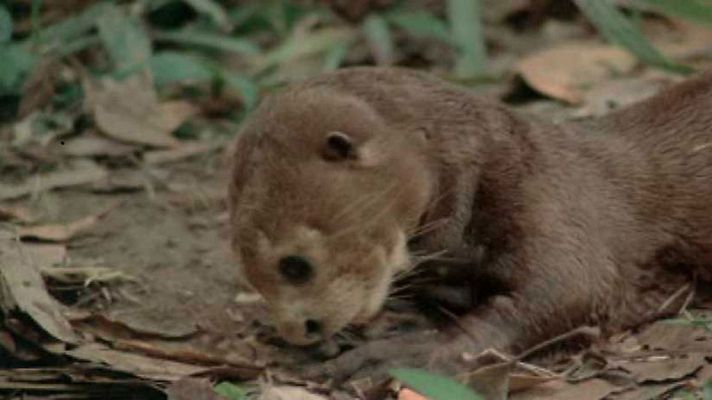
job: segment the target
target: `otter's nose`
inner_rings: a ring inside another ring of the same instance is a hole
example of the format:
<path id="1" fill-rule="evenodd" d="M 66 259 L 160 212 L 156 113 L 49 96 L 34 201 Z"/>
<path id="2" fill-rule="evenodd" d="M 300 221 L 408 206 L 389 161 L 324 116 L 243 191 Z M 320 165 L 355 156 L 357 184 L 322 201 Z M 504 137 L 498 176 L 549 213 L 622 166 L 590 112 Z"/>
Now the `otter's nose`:
<path id="1" fill-rule="evenodd" d="M 307 319 L 304 324 L 305 324 L 305 332 L 308 339 L 313 340 L 323 339 L 323 327 L 321 322 L 315 319 Z"/>

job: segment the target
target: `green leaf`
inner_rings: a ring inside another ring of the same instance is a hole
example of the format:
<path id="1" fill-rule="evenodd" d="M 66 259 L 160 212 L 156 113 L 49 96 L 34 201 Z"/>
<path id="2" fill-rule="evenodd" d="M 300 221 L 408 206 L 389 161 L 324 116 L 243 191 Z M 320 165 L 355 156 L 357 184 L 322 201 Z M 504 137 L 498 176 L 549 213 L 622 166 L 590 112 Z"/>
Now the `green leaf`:
<path id="1" fill-rule="evenodd" d="M 228 52 L 245 55 L 257 55 L 260 51 L 258 47 L 252 42 L 248 40 L 235 38 L 225 35 L 219 35 L 206 32 L 188 31 L 158 31 L 154 33 L 154 38 L 159 41 L 164 41 L 177 43 L 187 45 L 192 45 L 215 49 Z"/>
<path id="2" fill-rule="evenodd" d="M 170 51 L 164 51 L 155 54 L 150 60 L 149 64 L 153 75 L 155 84 L 159 86 L 174 84 L 195 84 L 221 82 L 239 92 L 246 109 L 252 109 L 259 99 L 259 89 L 253 81 L 246 77 L 231 70 L 226 69 L 208 59 L 183 53 Z"/>
<path id="3" fill-rule="evenodd" d="M 262 71 L 274 66 L 284 64 L 303 57 L 313 56 L 328 51 L 338 44 L 345 43 L 351 43 L 355 38 L 355 32 L 347 28 L 320 28 L 306 33 L 302 35 L 293 35 L 276 48 L 263 55 L 257 63 L 257 70 Z"/>
<path id="4" fill-rule="evenodd" d="M 609 41 L 625 48 L 645 63 L 663 68 L 674 72 L 683 73 L 691 72 L 690 68 L 672 62 L 659 52 L 643 35 L 638 28 L 629 21 L 622 12 L 617 9 L 610 0 L 573 0 L 586 16 L 597 28 L 601 34 Z"/>
<path id="5" fill-rule="evenodd" d="M 222 69 L 221 74 L 221 78 L 226 84 L 239 92 L 244 103 L 244 107 L 249 110 L 253 108 L 256 105 L 259 98 L 259 88 L 253 81 L 243 75 L 228 71 Z"/>
<path id="6" fill-rule="evenodd" d="M 388 24 L 384 18 L 378 14 L 372 13 L 366 19 L 363 24 L 362 28 L 367 41 L 372 51 L 377 64 L 385 65 L 393 63 L 395 56 L 395 45 Z"/>
<path id="7" fill-rule="evenodd" d="M 635 3 L 648 5 L 658 10 L 664 14 L 683 18 L 693 22 L 699 23 L 705 25 L 712 26 L 712 1 L 706 0 L 640 0 Z"/>
<path id="8" fill-rule="evenodd" d="M 247 395 L 246 391 L 238 386 L 228 382 L 222 382 L 214 387 L 215 392 L 221 395 L 226 397 L 230 400 L 247 400 Z"/>
<path id="9" fill-rule="evenodd" d="M 184 0 L 184 2 L 191 6 L 197 12 L 205 15 L 212 20 L 214 24 L 222 29 L 231 29 L 231 23 L 227 13 L 219 3 L 213 0 Z"/>
<path id="10" fill-rule="evenodd" d="M 146 34 L 137 20 L 128 17 L 123 10 L 112 4 L 107 6 L 105 12 L 101 15 L 97 21 L 99 36 L 103 44 L 116 71 L 120 73 L 131 70 L 136 69 L 145 64 L 151 55 L 151 44 Z"/>
<path id="11" fill-rule="evenodd" d="M 415 10 L 413 11 L 397 11 L 386 14 L 387 20 L 391 23 L 412 35 L 418 37 L 437 39 L 447 43 L 452 43 L 452 36 L 445 22 L 441 20 L 432 14 L 424 10 Z"/>
<path id="12" fill-rule="evenodd" d="M 181 83 L 185 84 L 209 82 L 216 78 L 217 74 L 213 69 L 200 59 L 183 53 L 169 51 L 165 51 L 154 54 L 150 59 L 149 63 L 154 79 L 155 84 L 161 86 L 170 84 Z"/>
<path id="13" fill-rule="evenodd" d="M 3 43 L 9 42 L 12 36 L 13 29 L 12 16 L 6 6 L 0 5 L 0 44 Z"/>
<path id="14" fill-rule="evenodd" d="M 332 71 L 338 69 L 342 64 L 348 53 L 350 47 L 350 43 L 338 43 L 329 50 L 326 54 L 324 58 L 323 71 Z"/>
<path id="15" fill-rule="evenodd" d="M 96 26 L 97 21 L 104 12 L 109 3 L 103 2 L 99 2 L 86 9 L 76 16 L 63 19 L 62 21 L 47 27 L 39 31 L 32 39 L 31 44 L 43 47 L 43 50 L 47 50 L 64 45 L 70 41 L 74 40 Z"/>
<path id="16" fill-rule="evenodd" d="M 703 388 L 703 392 L 704 400 L 712 400 L 712 379 L 708 379 Z"/>
<path id="17" fill-rule="evenodd" d="M 453 39 L 458 49 L 459 53 L 455 68 L 455 75 L 461 79 L 471 79 L 484 74 L 486 66 L 486 53 L 484 36 L 482 28 L 482 17 L 480 0 L 448 0 L 447 6 L 448 18 L 451 28 Z"/>
<path id="18" fill-rule="evenodd" d="M 9 45 L 0 45 L 0 72 L 0 92 L 5 93 L 19 91 L 25 77 L 31 70 L 37 61 L 35 56 L 19 45 L 7 44 Z"/>
<path id="19" fill-rule="evenodd" d="M 432 400 L 484 400 L 482 397 L 476 394 L 468 387 L 452 379 L 438 375 L 433 374 L 417 369 L 395 369 L 388 372 L 393 376 L 420 394 Z"/>

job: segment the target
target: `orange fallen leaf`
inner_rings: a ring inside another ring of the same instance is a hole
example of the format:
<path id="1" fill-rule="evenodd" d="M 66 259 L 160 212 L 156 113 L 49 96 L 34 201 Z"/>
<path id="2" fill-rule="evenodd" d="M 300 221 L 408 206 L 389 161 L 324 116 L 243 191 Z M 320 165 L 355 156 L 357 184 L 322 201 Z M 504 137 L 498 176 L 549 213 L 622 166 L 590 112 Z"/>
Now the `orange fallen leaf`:
<path id="1" fill-rule="evenodd" d="M 55 224 L 41 225 L 19 228 L 18 233 L 19 237 L 23 239 L 35 239 L 54 242 L 65 242 L 84 232 L 92 227 L 111 210 L 117 205 L 115 204 L 107 208 L 96 214 L 86 216 L 74 221 L 64 224 Z"/>
<path id="2" fill-rule="evenodd" d="M 424 397 L 417 393 L 409 389 L 405 388 L 398 393 L 398 400 L 429 400 L 425 397 Z"/>

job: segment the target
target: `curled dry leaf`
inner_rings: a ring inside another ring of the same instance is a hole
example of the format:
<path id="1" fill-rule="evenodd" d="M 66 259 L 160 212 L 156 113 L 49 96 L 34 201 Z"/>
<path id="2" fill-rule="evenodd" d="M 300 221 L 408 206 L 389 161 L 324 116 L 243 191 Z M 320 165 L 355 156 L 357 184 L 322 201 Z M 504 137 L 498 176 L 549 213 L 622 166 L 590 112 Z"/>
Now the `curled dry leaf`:
<path id="1" fill-rule="evenodd" d="M 54 242 L 64 242 L 68 241 L 91 228 L 110 211 L 117 206 L 114 204 L 96 214 L 90 215 L 65 224 L 53 224 L 23 227 L 18 230 L 18 235 L 24 239 L 30 238 Z"/>
<path id="2" fill-rule="evenodd" d="M 684 356 L 675 356 L 677 357 L 665 356 L 651 357 L 647 359 L 643 360 L 620 363 L 619 366 L 631 372 L 639 383 L 646 382 L 662 382 L 680 379 L 691 375 L 701 369 L 706 364 L 705 355 L 700 353 L 690 353 Z"/>
<path id="3" fill-rule="evenodd" d="M 210 380 L 205 378 L 199 378 L 185 377 L 169 385 L 166 391 L 169 400 L 228 400 L 227 398 L 216 393 Z"/>
<path id="4" fill-rule="evenodd" d="M 327 398 L 310 392 L 304 388 L 291 386 L 267 386 L 262 392 L 258 399 L 259 400 L 327 400 Z"/>
<path id="5" fill-rule="evenodd" d="M 146 163 L 150 165 L 154 165 L 179 161 L 215 150 L 220 149 L 223 145 L 223 143 L 186 143 L 175 148 L 166 150 L 156 150 L 145 153 L 143 158 Z"/>
<path id="6" fill-rule="evenodd" d="M 600 116 L 619 108 L 645 99 L 657 93 L 665 86 L 666 82 L 658 79 L 640 78 L 630 78 L 602 82 L 596 85 L 586 92 L 583 99 L 584 106 L 575 112 L 576 117 Z"/>
<path id="7" fill-rule="evenodd" d="M 428 400 L 427 398 L 409 389 L 405 388 L 400 391 L 398 395 L 398 400 Z"/>
<path id="8" fill-rule="evenodd" d="M 576 399 L 581 400 L 597 400 L 602 399 L 620 388 L 602 379 L 592 379 L 574 384 L 568 383 L 563 380 L 557 380 L 545 383 L 521 392 L 513 393 L 509 398 L 512 400 L 564 400 Z"/>
<path id="9" fill-rule="evenodd" d="M 23 312 L 28 315 L 51 336 L 66 343 L 76 343 L 78 339 L 69 323 L 62 314 L 62 306 L 49 296 L 39 270 L 43 267 L 49 267 L 55 261 L 61 261 L 58 256 L 63 254 L 60 248 L 49 251 L 47 247 L 41 248 L 21 243 L 11 239 L 0 239 L 0 259 L 2 263 L 0 270 L 0 293 L 4 293 L 0 300 L 0 308 L 6 312 L 11 310 Z"/>
<path id="10" fill-rule="evenodd" d="M 32 213 L 28 208 L 20 205 L 5 205 L 7 206 L 0 205 L 0 221 L 10 220 L 14 220 L 25 223 L 31 222 L 35 219 Z"/>
<path id="11" fill-rule="evenodd" d="M 535 53 L 526 57 L 518 63 L 517 70 L 527 84 L 541 93 L 568 103 L 577 104 L 582 102 L 584 89 L 589 86 L 607 79 L 614 75 L 630 71 L 636 64 L 635 57 L 622 49 L 593 42 L 576 42 L 558 46 Z"/>
<path id="12" fill-rule="evenodd" d="M 510 376 L 513 366 L 511 362 L 507 361 L 485 366 L 467 375 L 467 385 L 473 388 L 486 399 L 498 400 L 506 400 L 509 390 L 509 382 Z"/>
<path id="13" fill-rule="evenodd" d="M 88 343 L 80 346 L 72 350 L 65 352 L 69 355 L 82 360 L 105 364 L 116 370 L 125 372 L 149 379 L 153 379 L 161 381 L 176 381 L 186 376 L 198 374 L 210 369 L 205 367 L 167 360 L 158 359 L 138 354 L 120 351 L 112 349 L 100 343 Z"/>
<path id="14" fill-rule="evenodd" d="M 65 170 L 35 175 L 22 183 L 14 185 L 8 185 L 0 184 L 0 200 L 7 200 L 20 198 L 32 194 L 54 189 L 82 185 L 100 181 L 107 178 L 107 171 L 93 163 L 81 163 L 81 164 Z"/>
<path id="15" fill-rule="evenodd" d="M 97 125 L 101 132 L 122 142 L 133 143 L 156 147 L 173 147 L 180 143 L 169 134 L 189 118 L 195 114 L 195 108 L 187 102 L 177 101 L 160 104 L 149 74 L 142 73 L 134 75 L 122 81 L 116 81 L 108 78 L 100 81 L 84 80 L 84 87 L 87 94 L 87 105 L 93 114 Z"/>
<path id="16" fill-rule="evenodd" d="M 60 146 L 60 152 L 65 155 L 79 157 L 108 156 L 124 156 L 135 152 L 138 148 L 126 144 L 117 142 L 113 140 L 96 135 L 86 134 L 79 137 L 63 142 Z"/>

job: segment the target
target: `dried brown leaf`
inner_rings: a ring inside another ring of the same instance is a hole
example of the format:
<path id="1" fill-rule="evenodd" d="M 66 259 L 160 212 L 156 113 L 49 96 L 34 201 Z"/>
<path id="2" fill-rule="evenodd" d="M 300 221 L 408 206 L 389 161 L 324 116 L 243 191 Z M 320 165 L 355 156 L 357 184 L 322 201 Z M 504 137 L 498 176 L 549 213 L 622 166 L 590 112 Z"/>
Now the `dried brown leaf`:
<path id="1" fill-rule="evenodd" d="M 144 154 L 143 158 L 146 163 L 150 165 L 154 165 L 178 161 L 209 152 L 218 149 L 224 145 L 221 143 L 187 143 L 172 149 L 151 151 Z"/>
<path id="2" fill-rule="evenodd" d="M 645 360 L 622 362 L 617 365 L 632 373 L 635 377 L 637 382 L 641 383 L 646 382 L 661 382 L 681 379 L 693 374 L 702 368 L 706 363 L 704 354 L 696 353 L 691 353 L 684 356 L 671 357 L 667 356 L 661 356 L 651 357 Z"/>
<path id="3" fill-rule="evenodd" d="M 195 375 L 208 370 L 208 368 L 174 361 L 158 359 L 138 354 L 114 350 L 100 343 L 88 343 L 80 346 L 72 350 L 65 352 L 71 356 L 83 360 L 105 364 L 113 369 L 133 374 L 141 377 L 163 381 L 176 381 L 183 377 L 191 375 Z"/>
<path id="4" fill-rule="evenodd" d="M 575 116 L 580 117 L 597 116 L 604 115 L 616 109 L 645 99 L 655 94 L 665 86 L 665 82 L 658 80 L 642 78 L 624 79 L 607 81 L 595 86 L 585 93 L 583 101 L 584 105 L 581 109 L 576 111 Z"/>
<path id="5" fill-rule="evenodd" d="M 88 134 L 64 142 L 60 148 L 60 152 L 65 155 L 80 157 L 107 156 L 125 156 L 137 151 L 136 147 L 115 141 L 110 139 L 95 135 Z"/>
<path id="6" fill-rule="evenodd" d="M 174 382 L 167 388 L 166 393 L 168 397 L 168 400 L 226 400 L 228 399 L 216 393 L 210 380 L 203 378 L 195 378 L 187 377 Z"/>
<path id="7" fill-rule="evenodd" d="M 82 165 L 72 168 L 44 174 L 39 174 L 27 180 L 26 182 L 14 185 L 6 185 L 0 184 L 0 200 L 7 200 L 20 198 L 29 195 L 52 189 L 83 185 L 106 179 L 107 175 L 107 171 L 92 163 L 83 163 Z"/>
<path id="8" fill-rule="evenodd" d="M 51 336 L 68 343 L 77 343 L 77 338 L 70 324 L 62 315 L 62 306 L 49 296 L 39 270 L 43 267 L 49 267 L 49 259 L 47 254 L 36 247 L 28 245 L 9 239 L 0 239 L 0 257 L 2 264 L 0 271 L 0 297 L 0 308 L 7 311 L 12 310 L 24 312 L 28 315 Z"/>
<path id="9" fill-rule="evenodd" d="M 24 239 L 30 238 L 54 242 L 65 242 L 70 240 L 92 228 L 95 224 L 116 206 L 113 205 L 96 214 L 86 216 L 77 220 L 68 223 L 60 224 L 53 224 L 23 227 L 18 230 L 18 235 Z"/>
<path id="10" fill-rule="evenodd" d="M 157 147 L 173 147 L 180 143 L 169 134 L 194 113 L 193 108 L 188 103 L 176 102 L 160 105 L 149 74 L 136 74 L 122 81 L 107 79 L 96 81 L 85 80 L 84 87 L 87 94 L 87 105 L 93 113 L 96 123 L 101 132 L 115 139 L 125 142 Z"/>
<path id="11" fill-rule="evenodd" d="M 25 223 L 32 222 L 35 218 L 30 210 L 26 207 L 19 205 L 0 205 L 0 221 L 7 220 L 14 220 Z"/>
<path id="12" fill-rule="evenodd" d="M 258 400 L 327 400 L 326 397 L 312 393 L 302 387 L 286 386 L 269 386 L 264 389 L 258 398 Z"/>
<path id="13" fill-rule="evenodd" d="M 403 388 L 405 389 L 400 390 L 398 394 L 398 400 L 428 400 L 428 399 L 417 393 L 407 388 Z"/>
<path id="14" fill-rule="evenodd" d="M 613 75 L 630 71 L 637 64 L 634 56 L 622 49 L 593 42 L 581 42 L 564 44 L 535 53 L 526 57 L 518 63 L 517 70 L 526 82 L 533 88 L 541 93 L 568 103 L 577 104 L 582 102 L 585 88 L 594 84 L 608 79 Z"/>
<path id="15" fill-rule="evenodd" d="M 666 398 L 661 396 L 685 385 L 685 382 L 676 382 L 657 384 L 649 384 L 639 387 L 634 387 L 612 395 L 610 400 L 646 400 Z"/>
<path id="16" fill-rule="evenodd" d="M 677 323 L 673 323 L 666 321 L 657 321 L 649 326 L 637 336 L 637 340 L 640 345 L 646 348 L 654 350 L 682 351 L 707 352 L 712 353 L 712 333 L 701 327 L 695 327 L 688 325 Z"/>
<path id="17" fill-rule="evenodd" d="M 23 84 L 22 93 L 22 97 L 18 109 L 18 116 L 22 118 L 28 115 L 33 111 L 42 107 L 50 102 L 55 92 L 55 84 L 60 71 L 60 66 L 56 59 L 46 58 L 41 60 Z"/>
<path id="18" fill-rule="evenodd" d="M 492 365 L 488 365 L 480 368 L 475 371 L 468 374 L 466 384 L 474 389 L 485 398 L 495 400 L 499 399 L 506 400 L 509 389 L 509 379 L 513 366 L 511 362 L 501 362 Z"/>
<path id="19" fill-rule="evenodd" d="M 597 400 L 602 399 L 619 388 L 612 384 L 602 379 L 593 379 L 573 384 L 560 380 L 553 381 L 542 384 L 521 392 L 513 393 L 510 397 L 511 400 L 568 400 L 572 399 L 583 400 Z"/>

